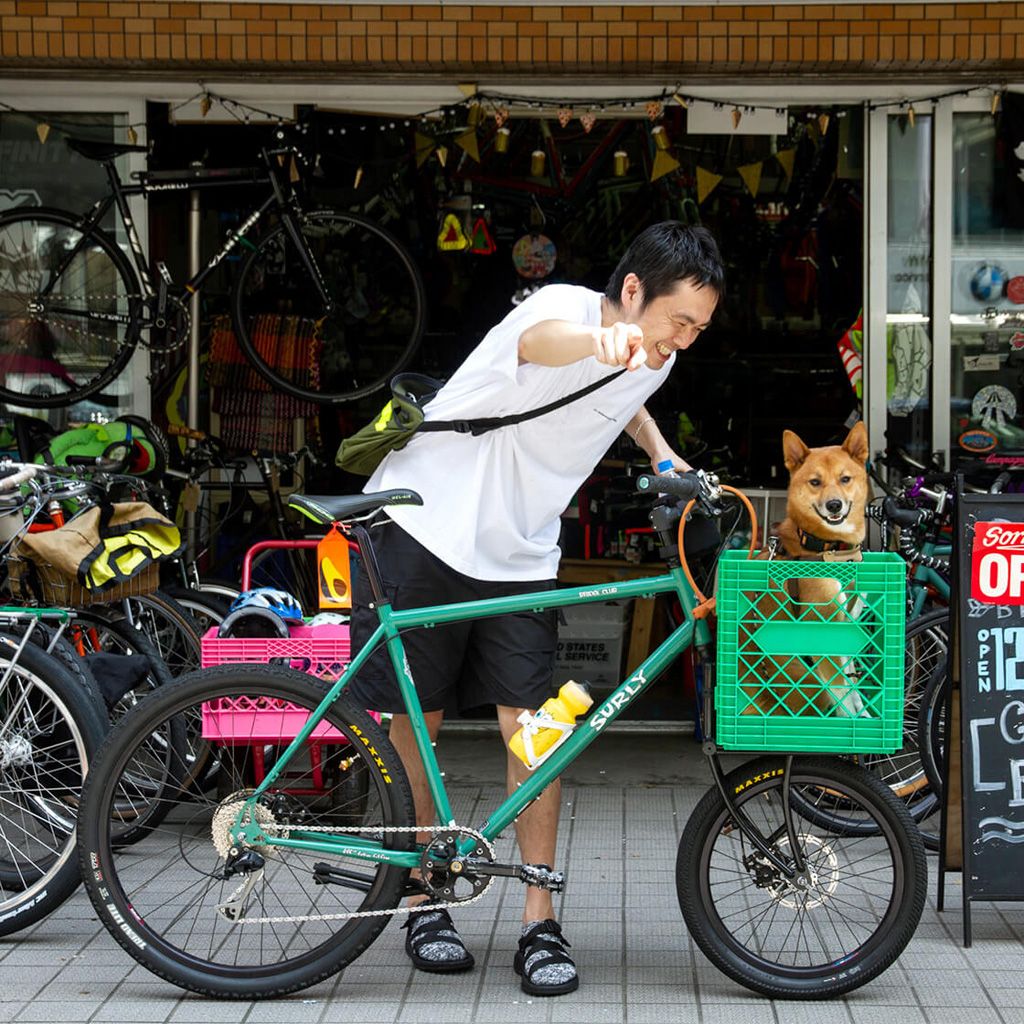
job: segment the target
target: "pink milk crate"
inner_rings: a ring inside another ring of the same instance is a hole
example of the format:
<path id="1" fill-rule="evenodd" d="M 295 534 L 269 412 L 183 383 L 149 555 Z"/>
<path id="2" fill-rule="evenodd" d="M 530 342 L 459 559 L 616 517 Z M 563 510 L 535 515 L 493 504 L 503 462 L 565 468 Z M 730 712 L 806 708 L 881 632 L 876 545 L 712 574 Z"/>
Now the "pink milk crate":
<path id="1" fill-rule="evenodd" d="M 350 660 L 351 648 L 348 625 L 291 626 L 289 638 L 220 638 L 214 626 L 202 637 L 201 664 L 203 668 L 226 664 L 278 662 L 333 682 L 339 677 Z M 202 735 L 204 739 L 228 747 L 247 746 L 251 748 L 257 784 L 265 776 L 264 745 L 278 745 L 283 740 L 294 739 L 308 719 L 308 712 L 288 702 L 271 698 L 240 696 L 204 702 L 202 714 Z M 328 722 L 320 722 L 307 741 L 314 792 L 323 791 L 321 745 L 348 742 Z M 379 723 L 380 713 L 369 712 Z"/>

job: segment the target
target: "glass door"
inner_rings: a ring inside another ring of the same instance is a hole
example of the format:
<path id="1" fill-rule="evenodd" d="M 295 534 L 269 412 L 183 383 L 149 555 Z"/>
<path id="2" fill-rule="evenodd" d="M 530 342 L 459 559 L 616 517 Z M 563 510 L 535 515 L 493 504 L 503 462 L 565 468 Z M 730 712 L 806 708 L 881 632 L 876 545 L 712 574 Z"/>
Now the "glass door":
<path id="1" fill-rule="evenodd" d="M 953 110 L 951 122 L 952 185 L 950 214 L 951 258 L 949 265 L 949 368 L 950 390 L 948 441 L 952 464 L 979 478 L 979 483 L 1007 466 L 1024 465 L 1024 202 L 1016 201 L 1013 193 L 1024 188 L 1013 176 L 1014 165 L 1024 166 L 1013 151 L 1024 139 L 1014 140 L 1015 125 L 1024 130 L 1024 107 L 1020 116 L 1007 107 L 995 117 L 990 110 Z"/>
<path id="2" fill-rule="evenodd" d="M 887 115 L 887 209 L 885 350 L 886 354 L 886 445 L 890 450 L 901 449 L 920 462 L 927 462 L 933 449 L 931 425 L 933 348 L 932 329 L 932 161 L 935 119 L 929 114 L 919 114 L 913 119 L 902 113 Z"/>

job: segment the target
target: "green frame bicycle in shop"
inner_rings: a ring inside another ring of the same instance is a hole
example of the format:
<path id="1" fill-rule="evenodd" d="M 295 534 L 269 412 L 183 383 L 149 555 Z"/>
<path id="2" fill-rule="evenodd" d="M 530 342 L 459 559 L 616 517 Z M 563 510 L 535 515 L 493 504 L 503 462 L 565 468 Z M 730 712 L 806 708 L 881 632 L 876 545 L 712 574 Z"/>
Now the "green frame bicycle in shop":
<path id="1" fill-rule="evenodd" d="M 409 490 L 338 498 L 293 497 L 290 503 L 322 524 L 347 523 L 374 598 L 379 625 L 339 678 L 314 689 L 309 676 L 286 668 L 235 664 L 191 674 L 148 701 L 112 734 L 87 782 L 80 847 L 87 887 L 103 922 L 125 949 L 156 974 L 194 991 L 233 998 L 285 994 L 325 978 L 360 955 L 401 907 L 402 896 L 425 894 L 454 906 L 478 898 L 496 876 L 562 892 L 566 880 L 548 866 L 497 862 L 493 842 L 674 660 L 694 645 L 704 676 L 704 726 L 712 720 L 716 700 L 708 609 L 679 558 L 669 554 L 667 572 L 650 578 L 396 611 L 377 568 L 369 529 L 354 521 L 390 504 L 420 504 Z M 704 743 L 715 784 L 699 803 L 684 829 L 676 863 L 677 893 L 686 924 L 703 951 L 726 974 L 753 990 L 776 997 L 823 998 L 855 989 L 888 968 L 909 941 L 923 912 L 927 872 L 922 842 L 902 803 L 869 770 L 837 757 L 795 757 L 791 750 L 831 750 L 817 741 L 723 771 L 716 743 Z M 684 621 L 476 827 L 459 826 L 427 729 L 401 634 L 479 618 L 662 595 L 678 597 Z M 302 726 L 276 737 L 252 731 L 244 747 L 224 745 L 219 756 L 224 773 L 257 751 L 258 773 L 223 779 L 215 802 L 190 793 L 153 835 L 151 861 L 144 865 L 145 842 L 122 854 L 103 823 L 110 802 L 131 785 L 149 738 L 166 718 L 241 703 L 285 716 L 300 708 Z M 344 698 L 347 685 L 382 644 L 389 651 L 439 820 L 427 843 L 418 843 L 405 771 L 380 726 Z M 638 478 L 638 489 L 654 498 L 651 520 L 666 552 L 676 543 L 683 498 L 705 514 L 717 514 L 732 498 L 704 475 Z M 329 770 L 331 744 L 341 744 L 339 783 L 353 799 L 333 804 L 310 780 Z M 899 616 L 898 644 L 902 650 L 903 577 L 884 600 Z M 834 621 L 828 633 L 835 637 L 847 626 L 868 636 L 871 624 Z M 352 784 L 353 765 L 363 768 L 370 781 L 360 789 Z M 848 571 L 832 565 L 801 569 L 805 575 Z M 757 749 L 772 752 L 779 746 L 769 729 Z M 839 716 L 840 727 L 853 736 L 859 718 Z M 786 709 L 786 722 L 816 724 Z M 834 731 L 835 722 L 818 721 L 817 735 Z M 643 837 L 635 838 L 638 856 L 650 855 Z M 381 802 L 381 818 L 369 817 L 372 800 Z M 902 564 L 896 556 L 874 555 L 884 564 Z"/>

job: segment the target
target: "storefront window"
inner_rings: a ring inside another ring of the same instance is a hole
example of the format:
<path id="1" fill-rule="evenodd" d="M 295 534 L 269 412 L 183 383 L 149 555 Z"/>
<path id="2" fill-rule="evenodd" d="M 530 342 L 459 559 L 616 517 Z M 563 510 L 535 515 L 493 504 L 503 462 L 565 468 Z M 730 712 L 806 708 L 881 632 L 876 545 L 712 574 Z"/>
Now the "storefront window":
<path id="1" fill-rule="evenodd" d="M 912 125 L 906 114 L 888 118 L 888 217 L 886 334 L 887 338 L 887 417 L 886 442 L 890 449 L 902 448 L 916 458 L 927 460 L 932 448 L 930 411 L 932 354 L 931 311 L 933 117 L 918 115 Z"/>
<path id="2" fill-rule="evenodd" d="M 999 138 L 1000 121 L 986 112 L 955 114 L 953 121 L 953 213 L 951 285 L 951 448 L 954 462 L 969 471 L 972 466 L 1024 464 L 1024 425 L 1021 382 L 1024 369 L 1024 224 L 1007 198 L 1015 182 L 1005 180 L 1007 161 L 1013 158 Z"/>
<path id="3" fill-rule="evenodd" d="M 42 205 L 83 213 L 109 191 L 103 165 L 77 154 L 66 145 L 67 138 L 72 137 L 101 142 L 124 140 L 124 115 L 103 112 L 73 113 L 40 111 L 31 115 L 11 112 L 0 114 L 0 213 L 26 207 Z M 57 430 L 96 419 L 112 419 L 133 409 L 134 380 L 133 365 L 129 365 L 104 393 L 64 409 L 45 410 L 0 405 L 7 415 L 0 415 L 0 448 L 6 447 L 13 435 L 11 414 L 20 413 L 46 420 Z M 124 250 L 127 246 L 119 223 L 111 210 L 102 225 Z M 41 374 L 37 387 L 49 389 L 47 375 Z M 126 164 L 120 168 L 122 175 L 127 176 Z M 11 258 L 12 254 L 0 253 L 0 257 Z M 18 265 L 15 261 L 7 264 L 8 268 Z"/>

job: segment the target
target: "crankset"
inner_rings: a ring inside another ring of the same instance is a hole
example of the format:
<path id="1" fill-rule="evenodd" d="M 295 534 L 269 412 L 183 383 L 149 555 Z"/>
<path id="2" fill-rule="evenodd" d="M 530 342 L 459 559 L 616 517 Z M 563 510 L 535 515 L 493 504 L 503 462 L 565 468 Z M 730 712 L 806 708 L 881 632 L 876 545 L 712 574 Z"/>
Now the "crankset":
<path id="1" fill-rule="evenodd" d="M 160 296 L 153 304 L 147 303 L 147 316 L 142 325 L 141 343 L 151 352 L 161 354 L 176 351 L 188 342 L 191 323 L 191 318 L 188 306 L 184 298 L 176 295 L 167 294 Z"/>

